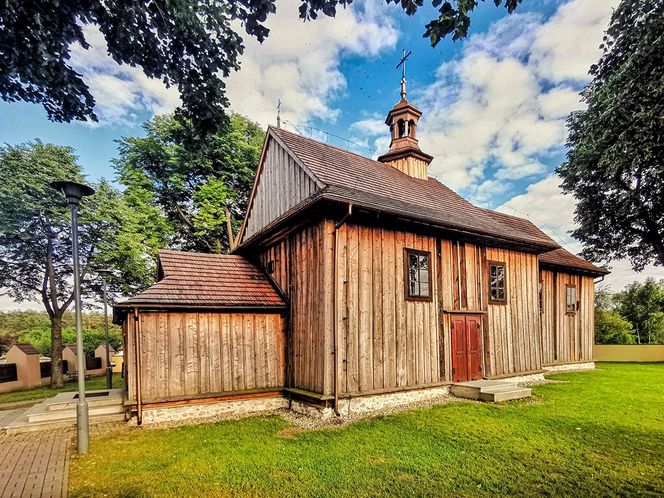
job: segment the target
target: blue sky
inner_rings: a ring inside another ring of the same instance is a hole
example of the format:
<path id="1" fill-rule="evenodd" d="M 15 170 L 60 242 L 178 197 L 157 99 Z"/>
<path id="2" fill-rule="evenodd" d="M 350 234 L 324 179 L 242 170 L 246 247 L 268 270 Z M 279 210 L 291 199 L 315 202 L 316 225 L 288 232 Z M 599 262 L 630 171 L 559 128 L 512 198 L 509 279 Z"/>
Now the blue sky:
<path id="1" fill-rule="evenodd" d="M 278 0 L 276 15 L 267 23 L 272 32 L 263 46 L 248 38 L 240 72 L 233 74 L 227 84 L 232 108 L 267 126 L 276 122 L 276 101 L 282 99 L 282 120 L 297 124 L 302 133 L 325 139 L 325 135 L 309 129 L 307 125 L 367 145 L 377 156 L 390 145 L 384 116 L 399 98 L 400 71 L 395 68 L 403 48 L 413 51 L 408 63 L 408 98 L 424 112 L 418 131 L 421 148 L 435 157 L 429 173 L 478 204 L 532 219 L 568 248 L 577 252 L 581 247 L 567 234 L 573 227 L 574 200 L 561 194 L 553 169 L 564 160 L 565 118 L 570 111 L 582 108 L 577 92 L 588 82 L 587 69 L 600 55 L 598 46 L 616 0 L 526 0 L 511 17 L 488 1 L 481 4 L 472 19 L 471 36 L 460 43 L 445 39 L 434 49 L 422 35 L 426 23 L 436 15 L 430 5 L 409 19 L 397 5 L 386 6 L 383 0 L 356 0 L 352 7 L 338 12 L 336 19 L 323 18 L 306 24 L 297 19 L 298 0 Z M 178 105 L 177 92 L 147 78 L 136 68 L 120 67 L 107 56 L 103 39 L 94 28 L 85 28 L 91 50 L 74 49 L 72 62 L 88 83 L 97 102 L 98 123 L 51 123 L 39 105 L 0 102 L 0 142 L 15 144 L 35 139 L 73 147 L 89 179 L 113 178 L 111 162 L 117 153 L 116 139 L 143 134 L 141 124 L 154 114 L 169 112 Z M 626 262 L 616 262 L 610 282 L 616 289 L 635 279 Z M 356 152 L 371 156 L 369 149 L 351 147 Z M 329 143 L 346 147 L 346 143 L 332 138 Z M 658 273 L 649 267 L 642 276 Z"/>

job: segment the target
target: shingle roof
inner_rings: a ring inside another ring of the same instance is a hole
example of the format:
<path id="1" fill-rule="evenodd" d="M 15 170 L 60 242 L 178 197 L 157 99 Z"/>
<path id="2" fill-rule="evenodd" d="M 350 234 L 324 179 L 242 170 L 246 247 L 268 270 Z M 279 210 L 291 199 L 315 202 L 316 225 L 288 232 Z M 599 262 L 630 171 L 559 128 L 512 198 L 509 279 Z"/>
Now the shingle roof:
<path id="1" fill-rule="evenodd" d="M 27 355 L 39 355 L 40 353 L 35 347 L 28 343 L 16 343 L 14 345 Z"/>
<path id="2" fill-rule="evenodd" d="M 561 267 L 567 269 L 575 270 L 596 275 L 605 275 L 611 272 L 603 268 L 599 267 L 575 255 L 562 248 L 561 248 L 538 255 L 541 266 L 546 266 Z"/>
<path id="3" fill-rule="evenodd" d="M 391 212 L 398 215 L 430 223 L 445 228 L 459 230 L 547 248 L 555 248 L 559 245 L 526 219 L 517 224 L 505 222 L 501 216 L 494 216 L 492 211 L 477 207 L 435 179 L 422 180 L 411 177 L 394 168 L 377 161 L 277 128 L 270 127 L 269 131 L 279 138 L 325 187 L 320 196 L 360 204 L 372 209 Z"/>
<path id="4" fill-rule="evenodd" d="M 117 305 L 119 307 L 126 307 L 134 305 L 162 305 L 188 307 L 285 307 L 284 301 L 262 270 L 240 255 L 223 255 L 160 250 L 158 256 L 163 278 L 155 284 L 141 293 Z"/>

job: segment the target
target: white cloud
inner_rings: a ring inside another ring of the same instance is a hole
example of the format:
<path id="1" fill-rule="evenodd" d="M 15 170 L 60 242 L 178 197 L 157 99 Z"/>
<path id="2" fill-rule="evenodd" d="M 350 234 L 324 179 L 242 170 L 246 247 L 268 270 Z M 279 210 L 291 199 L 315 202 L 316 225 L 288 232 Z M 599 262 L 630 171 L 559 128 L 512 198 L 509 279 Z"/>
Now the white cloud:
<path id="1" fill-rule="evenodd" d="M 245 114 L 263 125 L 275 122 L 277 100 L 282 99 L 282 117 L 297 123 L 315 117 L 333 120 L 340 112 L 329 102 L 346 89 L 346 80 L 338 68 L 342 57 L 347 54 L 371 57 L 395 45 L 399 35 L 387 13 L 390 9 L 378 0 L 365 0 L 346 9 L 338 9 L 335 19 L 321 16 L 315 21 L 304 23 L 298 19 L 299 0 L 280 0 L 277 5 L 277 13 L 268 19 L 269 37 L 261 46 L 254 38 L 245 35 L 245 52 L 241 58 L 241 70 L 232 74 L 227 81 L 227 90 L 232 109 Z M 99 124 L 139 124 L 139 114 L 145 111 L 156 114 L 171 112 L 180 104 L 177 88 L 166 88 L 161 80 L 147 78 L 140 68 L 117 64 L 108 54 L 105 40 L 96 27 L 85 26 L 84 31 L 91 48 L 87 51 L 77 44 L 72 49 L 72 65 L 83 77 L 96 101 L 95 111 L 99 118 Z"/>
<path id="2" fill-rule="evenodd" d="M 553 174 L 540 181 L 528 186 L 526 193 L 514 197 L 500 206 L 496 210 L 509 214 L 527 218 L 551 236 L 566 249 L 575 254 L 579 254 L 582 249 L 582 245 L 570 236 L 570 232 L 575 228 L 574 215 L 575 202 L 572 196 L 564 195 L 559 186 L 561 182 L 560 178 Z M 622 289 L 627 285 L 635 281 L 643 281 L 649 277 L 660 279 L 664 278 L 664 271 L 652 265 L 648 266 L 641 273 L 634 273 L 628 260 L 619 260 L 610 262 L 611 273 L 605 277 L 605 282 L 612 290 L 617 291 Z"/>
<path id="3" fill-rule="evenodd" d="M 618 0 L 575 0 L 561 6 L 554 17 L 536 32 L 531 51 L 531 64 L 542 77 L 555 82 L 561 82 L 565 80 L 587 81 L 589 67 L 598 60 L 601 54 L 599 47 L 601 43 L 601 33 L 598 28 L 607 28 L 613 9 L 619 4 Z"/>
<path id="4" fill-rule="evenodd" d="M 271 30 L 267 39 L 262 45 L 252 39 L 246 39 L 246 50 L 241 60 L 242 64 L 240 71 L 231 75 L 228 81 L 228 93 L 233 110 L 247 115 L 262 124 L 275 123 L 277 101 L 282 100 L 282 118 L 300 124 L 312 116 L 333 121 L 340 112 L 330 103 L 333 98 L 342 94 L 346 87 L 346 80 L 339 68 L 341 58 L 345 55 L 375 56 L 384 50 L 393 48 L 398 38 L 398 33 L 387 13 L 389 9 L 377 0 L 365 1 L 345 9 L 338 9 L 335 19 L 321 16 L 315 21 L 303 23 L 298 17 L 299 0 L 281 0 L 277 6 L 277 13 L 270 18 L 267 25 Z"/>
<path id="5" fill-rule="evenodd" d="M 493 24 L 487 32 L 473 36 L 466 41 L 460 57 L 441 65 L 432 84 L 413 93 L 410 97 L 424 112 L 418 131 L 420 147 L 435 157 L 429 172 L 454 189 L 459 190 L 480 203 L 515 187 L 510 183 L 524 179 L 539 180 L 547 171 L 544 161 L 548 155 L 562 152 L 566 138 L 566 117 L 572 111 L 581 108 L 579 92 L 587 78 L 588 67 L 599 58 L 598 47 L 616 1 L 573 0 L 562 5 L 550 19 L 544 20 L 537 14 L 512 14 Z M 375 141 L 377 124 L 363 120 L 352 127 Z M 386 143 L 383 135 L 375 142 L 377 150 Z"/>
<path id="6" fill-rule="evenodd" d="M 98 125 L 119 123 L 126 124 L 137 124 L 138 119 L 137 113 L 143 111 L 159 114 L 173 111 L 180 103 L 179 95 L 175 87 L 168 88 L 159 80 L 148 78 L 140 68 L 117 64 L 108 54 L 105 39 L 96 27 L 87 25 L 84 29 L 85 38 L 91 46 L 87 51 L 79 45 L 72 46 L 72 66 L 81 74 L 96 102 L 95 111 L 99 120 Z"/>

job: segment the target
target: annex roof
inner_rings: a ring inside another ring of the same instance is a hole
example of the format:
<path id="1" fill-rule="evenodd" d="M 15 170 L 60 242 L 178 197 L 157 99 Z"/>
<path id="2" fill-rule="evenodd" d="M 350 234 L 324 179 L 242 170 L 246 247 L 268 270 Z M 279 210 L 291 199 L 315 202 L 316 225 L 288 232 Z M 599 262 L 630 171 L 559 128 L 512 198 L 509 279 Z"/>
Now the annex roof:
<path id="1" fill-rule="evenodd" d="M 265 273 L 259 268 L 242 256 L 184 252 L 168 250 L 160 250 L 158 254 L 159 273 L 162 277 L 158 282 L 139 294 L 118 304 L 115 308 L 122 308 L 138 306 L 151 306 L 221 308 L 242 308 L 285 307 L 285 302 Z"/>
<path id="2" fill-rule="evenodd" d="M 411 177 L 388 165 L 279 128 L 269 127 L 268 132 L 277 138 L 315 177 L 324 187 L 318 196 L 334 200 L 354 203 L 367 208 L 391 213 L 444 228 L 497 238 L 508 241 L 536 246 L 542 249 L 552 249 L 560 246 L 528 220 L 508 222 L 505 217 L 514 218 L 477 207 L 432 177 L 423 180 Z"/>
<path id="3" fill-rule="evenodd" d="M 35 347 L 28 343 L 15 343 L 14 345 L 24 353 L 27 355 L 39 355 L 40 353 Z"/>
<path id="4" fill-rule="evenodd" d="M 606 269 L 589 262 L 577 256 L 562 248 L 547 252 L 539 255 L 540 266 L 561 268 L 599 276 L 611 273 Z"/>

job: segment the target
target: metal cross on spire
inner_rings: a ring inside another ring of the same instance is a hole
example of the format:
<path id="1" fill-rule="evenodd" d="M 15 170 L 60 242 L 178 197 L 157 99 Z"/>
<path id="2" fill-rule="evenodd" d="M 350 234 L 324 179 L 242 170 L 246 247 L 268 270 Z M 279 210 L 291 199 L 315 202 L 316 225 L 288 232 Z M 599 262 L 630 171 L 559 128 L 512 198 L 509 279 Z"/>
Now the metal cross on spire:
<path id="1" fill-rule="evenodd" d="M 402 68 L 401 91 L 401 98 L 405 100 L 406 96 L 406 60 L 413 52 L 409 50 L 406 54 L 406 49 L 402 49 L 402 57 L 399 63 L 396 67 L 397 69 L 400 67 Z"/>

